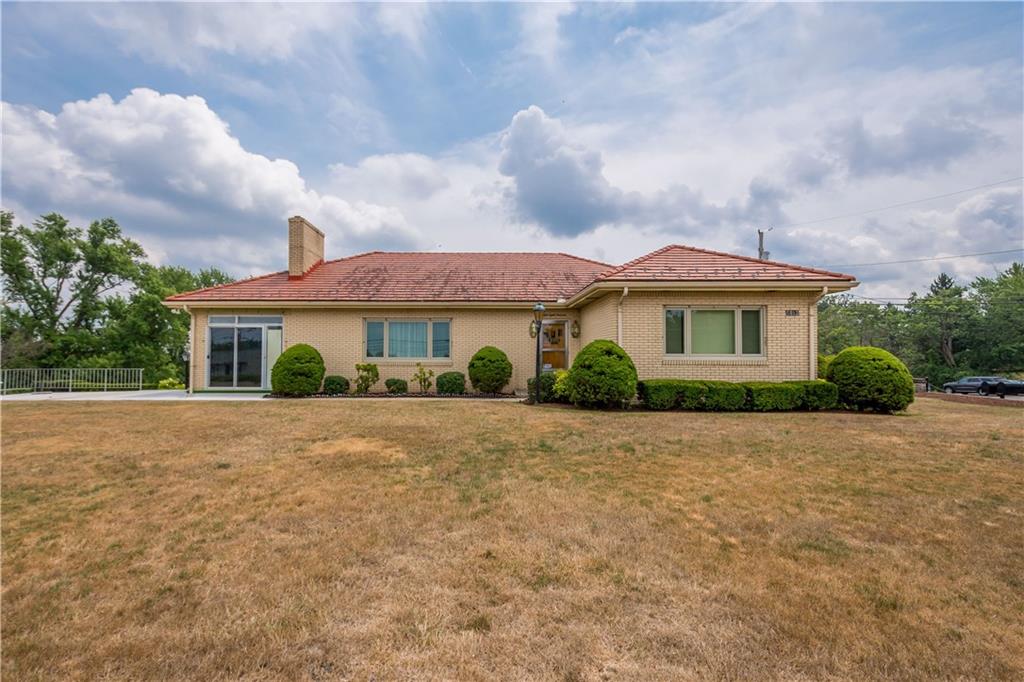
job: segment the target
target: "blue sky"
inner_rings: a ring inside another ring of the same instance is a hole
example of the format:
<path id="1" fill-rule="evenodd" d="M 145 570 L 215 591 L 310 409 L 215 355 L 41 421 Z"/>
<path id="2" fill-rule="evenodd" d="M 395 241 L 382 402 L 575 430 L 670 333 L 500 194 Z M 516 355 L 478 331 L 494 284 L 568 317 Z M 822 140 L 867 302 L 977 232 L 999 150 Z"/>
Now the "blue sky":
<path id="1" fill-rule="evenodd" d="M 757 227 L 780 226 L 768 236 L 773 258 L 824 266 L 1008 249 L 1022 245 L 1021 182 L 1011 182 L 891 211 L 791 228 L 781 226 L 893 204 L 1022 176 L 1022 4 L 731 5 L 717 4 L 416 4 L 382 5 L 85 4 L 2 3 L 3 202 L 22 222 L 53 209 L 83 222 L 110 214 L 160 262 L 222 267 L 239 276 L 283 268 L 285 216 L 301 212 L 327 232 L 329 258 L 371 249 L 558 250 L 618 263 L 671 242 L 753 254 Z M 990 274 L 1014 255 L 856 270 L 867 296 L 905 296 L 944 269 L 963 279 Z"/>

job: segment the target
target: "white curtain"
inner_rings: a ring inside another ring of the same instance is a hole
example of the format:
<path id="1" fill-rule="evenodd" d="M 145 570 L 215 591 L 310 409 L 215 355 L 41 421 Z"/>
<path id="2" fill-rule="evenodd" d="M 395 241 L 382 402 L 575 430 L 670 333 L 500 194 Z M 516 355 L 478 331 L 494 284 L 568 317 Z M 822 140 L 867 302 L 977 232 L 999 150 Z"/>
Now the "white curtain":
<path id="1" fill-rule="evenodd" d="M 427 358 L 427 322 L 389 322 L 388 339 L 389 357 L 404 358 Z"/>

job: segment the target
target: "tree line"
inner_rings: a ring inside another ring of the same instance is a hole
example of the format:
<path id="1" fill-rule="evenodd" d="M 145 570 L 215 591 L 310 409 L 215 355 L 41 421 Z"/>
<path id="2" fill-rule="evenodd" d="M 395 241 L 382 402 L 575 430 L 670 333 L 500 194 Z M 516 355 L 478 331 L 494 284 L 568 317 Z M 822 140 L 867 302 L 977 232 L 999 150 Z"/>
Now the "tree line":
<path id="1" fill-rule="evenodd" d="M 57 212 L 41 216 L 29 226 L 14 224 L 14 213 L 0 210 L 0 265 L 2 269 L 3 296 L 0 305 L 0 363 L 5 368 L 28 367 L 142 367 L 145 385 L 169 378 L 184 379 L 184 354 L 188 340 L 189 314 L 168 308 L 161 303 L 168 295 L 234 281 L 217 268 L 194 271 L 174 266 L 155 266 L 147 262 L 143 246 L 123 234 L 119 225 L 111 218 L 93 221 L 86 229 L 73 226 Z"/>
<path id="2" fill-rule="evenodd" d="M 147 385 L 165 378 L 182 379 L 189 324 L 189 314 L 163 306 L 163 299 L 173 294 L 234 281 L 225 272 L 211 268 L 194 272 L 182 267 L 150 265 L 141 245 L 124 235 L 113 218 L 93 221 L 86 229 L 74 227 L 60 213 L 42 215 L 29 226 L 15 225 L 13 213 L 0 210 L 0 257 L 2 261 L 3 298 L 0 304 L 0 363 L 4 367 L 142 367 Z M 903 360 L 914 375 L 938 384 L 968 374 L 1012 374 L 1024 372 L 1024 265 L 1016 263 L 993 278 L 981 277 L 964 286 L 945 273 L 936 278 L 924 295 L 914 294 L 903 304 L 880 304 L 846 294 L 827 296 L 819 304 L 819 352 L 830 355 L 852 345 L 880 346 Z"/>
<path id="3" fill-rule="evenodd" d="M 979 277 L 964 286 L 945 273 L 938 276 L 923 295 L 913 294 L 903 303 L 880 304 L 846 294 L 825 297 L 819 304 L 819 353 L 830 355 L 850 346 L 867 345 L 884 348 L 903 360 L 915 377 L 927 377 L 931 383 L 939 385 L 966 375 L 1014 375 L 1024 372 L 1024 264 L 1015 263 L 993 277 Z"/>

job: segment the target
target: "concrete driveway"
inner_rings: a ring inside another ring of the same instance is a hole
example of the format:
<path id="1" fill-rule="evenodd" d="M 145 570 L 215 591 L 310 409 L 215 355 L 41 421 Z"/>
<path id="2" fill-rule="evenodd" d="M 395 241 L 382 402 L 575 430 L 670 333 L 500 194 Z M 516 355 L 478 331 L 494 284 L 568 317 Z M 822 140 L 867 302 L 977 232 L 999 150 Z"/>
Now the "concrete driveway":
<path id="1" fill-rule="evenodd" d="M 248 393 L 196 393 L 190 396 L 183 390 L 143 390 L 139 391 L 101 391 L 25 393 L 0 397 L 3 402 L 52 400 L 57 401 L 174 401 L 178 400 L 201 401 L 241 401 L 262 400 L 265 394 L 260 392 Z"/>

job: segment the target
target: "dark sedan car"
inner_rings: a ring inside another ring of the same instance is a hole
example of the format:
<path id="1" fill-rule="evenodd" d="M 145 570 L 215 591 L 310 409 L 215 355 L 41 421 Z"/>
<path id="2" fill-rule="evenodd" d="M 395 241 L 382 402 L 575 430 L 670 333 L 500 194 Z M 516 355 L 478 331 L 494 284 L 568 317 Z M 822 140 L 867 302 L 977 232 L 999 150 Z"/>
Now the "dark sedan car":
<path id="1" fill-rule="evenodd" d="M 1024 382 L 996 376 L 975 376 L 961 378 L 956 381 L 943 384 L 943 391 L 950 394 L 955 393 L 977 393 L 981 395 L 994 394 L 998 395 L 1017 394 L 1024 393 Z"/>

